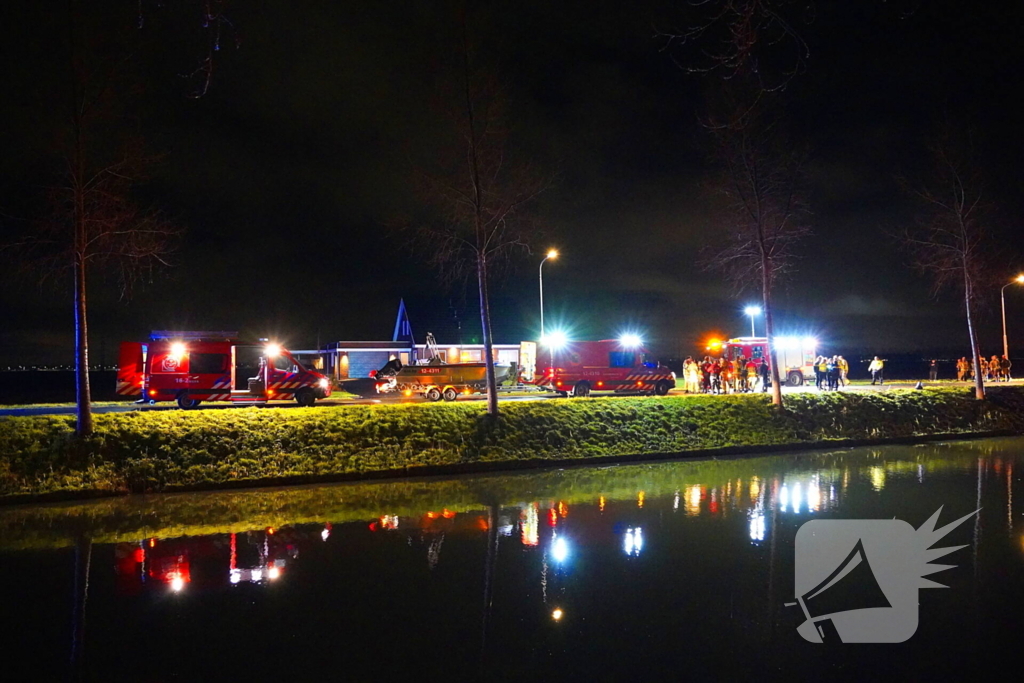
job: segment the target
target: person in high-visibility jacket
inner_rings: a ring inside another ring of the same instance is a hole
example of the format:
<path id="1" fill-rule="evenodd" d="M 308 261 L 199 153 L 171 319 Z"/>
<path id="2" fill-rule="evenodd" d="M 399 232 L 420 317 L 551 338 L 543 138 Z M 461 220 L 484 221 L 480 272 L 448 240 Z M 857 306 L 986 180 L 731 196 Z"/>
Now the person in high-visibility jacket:
<path id="1" fill-rule="evenodd" d="M 884 384 L 883 374 L 884 362 L 876 355 L 870 364 L 868 369 L 872 376 L 872 385 L 879 384 Z"/>

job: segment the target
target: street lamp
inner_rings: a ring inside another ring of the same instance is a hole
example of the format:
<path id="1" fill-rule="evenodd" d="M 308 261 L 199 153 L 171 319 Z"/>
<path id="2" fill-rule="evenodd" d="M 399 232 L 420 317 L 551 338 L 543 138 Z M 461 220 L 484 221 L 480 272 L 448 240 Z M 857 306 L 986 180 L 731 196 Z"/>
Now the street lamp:
<path id="1" fill-rule="evenodd" d="M 1024 274 L 1021 274 L 1005 285 L 1001 289 L 1002 328 L 1003 336 L 1003 343 L 1004 357 L 1008 359 L 1009 357 L 1006 320 L 1005 301 L 1005 289 L 1012 284 L 1024 284 Z"/>
<path id="2" fill-rule="evenodd" d="M 539 269 L 539 282 L 540 304 L 540 337 L 542 341 L 545 337 L 544 318 L 544 306 L 543 283 L 543 266 L 546 261 L 556 259 L 559 255 L 557 250 L 551 248 L 547 253 L 544 259 L 541 261 Z"/>
<path id="3" fill-rule="evenodd" d="M 761 314 L 762 310 L 759 306 L 747 306 L 744 310 L 745 314 L 750 317 L 751 323 L 751 337 L 756 337 L 755 328 L 754 317 Z"/>

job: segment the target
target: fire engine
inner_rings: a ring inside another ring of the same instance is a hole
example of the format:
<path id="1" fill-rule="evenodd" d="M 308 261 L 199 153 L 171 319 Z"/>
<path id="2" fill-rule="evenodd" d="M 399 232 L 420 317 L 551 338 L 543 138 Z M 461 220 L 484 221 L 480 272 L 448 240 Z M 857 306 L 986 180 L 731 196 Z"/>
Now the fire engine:
<path id="1" fill-rule="evenodd" d="M 257 344 L 239 342 L 236 332 L 183 332 L 155 331 L 148 342 L 125 342 L 120 345 L 117 394 L 129 396 L 142 394 L 140 401 L 154 402 L 175 400 L 182 409 L 196 408 L 203 401 L 230 401 L 237 404 L 264 405 L 268 400 L 293 399 L 301 406 L 312 406 L 316 400 L 328 397 L 332 391 L 329 380 L 319 373 L 306 369 L 285 349 L 273 343 Z"/>
<path id="2" fill-rule="evenodd" d="M 817 340 L 810 337 L 797 338 L 793 337 L 775 337 L 775 348 L 779 365 L 779 377 L 790 386 L 800 386 L 806 380 L 815 379 L 814 364 Z M 735 360 L 741 356 L 752 361 L 758 366 L 769 359 L 767 337 L 740 337 L 721 342 L 712 342 L 707 349 L 715 357 L 723 357 L 729 360 Z"/>
<path id="3" fill-rule="evenodd" d="M 549 343 L 548 348 L 537 352 L 537 362 L 542 368 L 547 361 L 546 369 L 538 374 L 535 384 L 567 396 L 585 397 L 596 391 L 646 393 L 665 395 L 675 386 L 675 373 L 657 363 L 647 361 L 647 353 L 639 339 L 632 335 L 626 335 L 622 339 L 591 342 L 567 342 L 561 345 Z"/>

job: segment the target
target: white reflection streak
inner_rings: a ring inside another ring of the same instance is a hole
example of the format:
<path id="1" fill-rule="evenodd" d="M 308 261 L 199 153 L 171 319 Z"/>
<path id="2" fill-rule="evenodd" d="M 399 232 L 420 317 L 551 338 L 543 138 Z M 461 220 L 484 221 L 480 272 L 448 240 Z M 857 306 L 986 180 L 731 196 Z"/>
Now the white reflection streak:
<path id="1" fill-rule="evenodd" d="M 623 549 L 626 555 L 631 556 L 638 556 L 642 550 L 643 544 L 642 527 L 627 528 L 624 536 Z"/>

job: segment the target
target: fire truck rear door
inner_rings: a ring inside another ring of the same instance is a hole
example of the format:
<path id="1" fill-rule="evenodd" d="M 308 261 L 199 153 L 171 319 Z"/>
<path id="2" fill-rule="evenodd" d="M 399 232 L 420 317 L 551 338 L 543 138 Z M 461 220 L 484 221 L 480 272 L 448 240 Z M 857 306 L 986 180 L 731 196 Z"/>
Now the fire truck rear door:
<path id="1" fill-rule="evenodd" d="M 117 395 L 137 395 L 142 393 L 142 386 L 145 373 L 145 356 L 147 349 L 147 345 L 139 342 L 123 342 L 120 346 L 116 391 Z"/>

